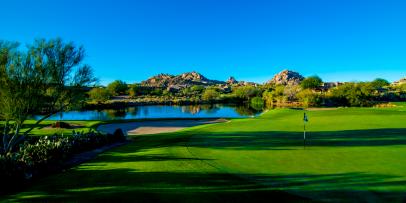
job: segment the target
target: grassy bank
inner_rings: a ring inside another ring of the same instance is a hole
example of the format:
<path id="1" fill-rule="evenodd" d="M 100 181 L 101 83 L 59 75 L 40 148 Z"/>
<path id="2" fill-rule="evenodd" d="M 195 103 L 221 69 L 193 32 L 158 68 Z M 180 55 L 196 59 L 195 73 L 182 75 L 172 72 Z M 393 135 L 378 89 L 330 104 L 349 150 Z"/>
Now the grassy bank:
<path id="1" fill-rule="evenodd" d="M 61 135 L 71 135 L 73 130 L 81 132 L 81 131 L 86 132 L 88 132 L 92 130 L 95 131 L 98 125 L 102 123 L 102 121 L 65 121 L 68 123 L 73 127 L 69 128 L 70 129 L 53 127 L 51 126 L 56 122 L 54 121 L 50 121 L 46 120 L 42 122 L 30 132 L 30 135 L 35 136 L 48 136 L 56 134 Z M 34 125 L 36 121 L 34 120 L 28 120 L 24 122 L 24 127 L 20 130 L 23 132 L 30 128 Z M 4 121 L 0 121 L 0 125 L 3 125 Z"/>
<path id="2" fill-rule="evenodd" d="M 268 201 L 278 198 L 289 200 L 311 199 L 331 201 L 391 201 L 400 202 L 406 200 L 406 106 L 399 105 L 394 108 L 361 108 L 317 109 L 307 112 L 309 117 L 308 130 L 308 146 L 303 150 L 303 111 L 283 109 L 270 111 L 257 118 L 237 119 L 224 123 L 193 127 L 176 133 L 138 136 L 134 137 L 134 142 L 102 154 L 93 160 L 60 174 L 50 176 L 27 188 L 24 192 L 3 198 L 19 201 L 27 200 L 32 201 L 52 200 L 57 201 L 84 200 L 139 201 L 188 202 L 192 201 L 197 202 Z"/>

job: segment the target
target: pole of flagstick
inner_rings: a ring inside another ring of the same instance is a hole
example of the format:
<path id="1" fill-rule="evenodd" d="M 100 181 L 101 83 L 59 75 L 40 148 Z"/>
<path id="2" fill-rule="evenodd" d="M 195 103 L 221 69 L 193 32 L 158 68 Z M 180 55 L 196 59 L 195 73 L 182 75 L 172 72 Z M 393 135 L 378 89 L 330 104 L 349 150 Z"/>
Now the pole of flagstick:
<path id="1" fill-rule="evenodd" d="M 304 147 L 305 150 L 306 146 L 306 128 L 305 127 L 306 123 L 304 121 L 304 132 L 303 139 L 304 143 L 303 141 Z"/>

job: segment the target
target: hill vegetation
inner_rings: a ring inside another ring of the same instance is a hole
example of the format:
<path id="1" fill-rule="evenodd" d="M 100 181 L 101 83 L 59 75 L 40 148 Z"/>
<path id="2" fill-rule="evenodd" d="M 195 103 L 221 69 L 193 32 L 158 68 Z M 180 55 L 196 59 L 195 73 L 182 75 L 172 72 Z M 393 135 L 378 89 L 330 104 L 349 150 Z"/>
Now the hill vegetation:
<path id="1" fill-rule="evenodd" d="M 100 106 L 116 104 L 121 105 L 168 104 L 190 104 L 213 103 L 252 103 L 251 99 L 255 97 L 261 97 L 264 105 L 272 107 L 277 106 L 295 106 L 299 107 L 316 106 L 371 106 L 387 102 L 402 101 L 406 101 L 406 84 L 400 81 L 390 84 L 386 79 L 378 78 L 369 82 L 325 82 L 317 75 L 305 77 L 296 72 L 289 70 L 283 70 L 265 84 L 259 84 L 241 81 L 237 81 L 234 77 L 230 77 L 227 81 L 210 80 L 201 74 L 196 72 L 190 72 L 178 75 L 160 74 L 138 84 L 132 84 L 128 85 L 120 81 L 116 81 L 108 85 L 105 92 L 99 89 L 90 92 L 88 96 Z M 127 95 L 127 99 L 123 99 L 115 100 L 113 96 Z M 117 91 L 118 85 L 121 89 Z M 258 103 L 258 98 L 254 103 Z M 87 106 L 96 105 L 94 103 Z"/>

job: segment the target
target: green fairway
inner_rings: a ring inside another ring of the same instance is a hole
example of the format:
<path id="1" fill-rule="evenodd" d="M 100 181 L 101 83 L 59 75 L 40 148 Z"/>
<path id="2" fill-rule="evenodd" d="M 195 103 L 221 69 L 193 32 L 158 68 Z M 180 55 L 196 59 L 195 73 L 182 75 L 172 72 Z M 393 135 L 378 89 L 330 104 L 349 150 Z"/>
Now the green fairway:
<path id="1" fill-rule="evenodd" d="M 318 109 L 307 111 L 309 122 L 307 126 L 308 146 L 303 149 L 303 111 L 286 109 L 270 110 L 257 118 L 235 119 L 230 122 L 193 127 L 174 133 L 166 134 L 133 136 L 133 142 L 100 155 L 95 159 L 59 174 L 53 175 L 38 181 L 20 193 L 6 197 L 2 200 L 29 201 L 42 201 L 46 200 L 63 201 L 81 200 L 86 201 L 106 200 L 115 201 L 136 200 L 140 201 L 189 202 L 210 202 L 263 201 L 268 202 L 277 198 L 293 201 L 299 201 L 308 199 L 326 201 L 390 201 L 401 202 L 406 200 L 406 110 L 405 105 L 392 108 L 360 108 Z"/>

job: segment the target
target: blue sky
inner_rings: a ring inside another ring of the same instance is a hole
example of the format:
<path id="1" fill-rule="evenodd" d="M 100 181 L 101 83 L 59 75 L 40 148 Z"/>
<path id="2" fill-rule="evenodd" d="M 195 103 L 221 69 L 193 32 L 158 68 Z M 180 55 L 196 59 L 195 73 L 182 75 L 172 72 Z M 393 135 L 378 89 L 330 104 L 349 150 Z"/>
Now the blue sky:
<path id="1" fill-rule="evenodd" d="M 238 80 L 264 82 L 283 69 L 295 70 L 306 76 L 317 74 L 326 81 L 362 81 L 382 77 L 391 81 L 406 77 L 406 1 L 383 0 L 379 1 L 369 0 L 282 0 L 278 1 L 268 0 L 138 0 L 131 1 L 117 0 L 94 1 L 74 0 L 47 1 L 43 0 L 29 1 L 15 0 L 0 0 L 1 12 L 0 40 L 20 41 L 23 44 L 30 43 L 36 38 L 49 38 L 60 37 L 84 46 L 87 52 L 86 62 L 93 67 L 102 84 L 118 79 L 131 83 L 138 82 L 158 73 L 176 74 L 188 71 L 197 71 L 212 79 L 225 80 L 232 75 Z"/>

